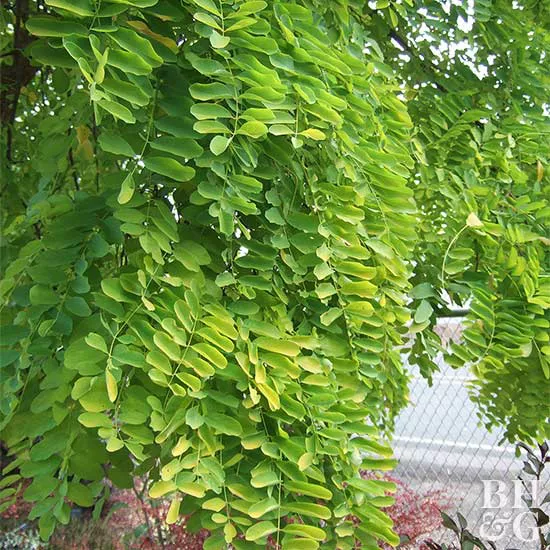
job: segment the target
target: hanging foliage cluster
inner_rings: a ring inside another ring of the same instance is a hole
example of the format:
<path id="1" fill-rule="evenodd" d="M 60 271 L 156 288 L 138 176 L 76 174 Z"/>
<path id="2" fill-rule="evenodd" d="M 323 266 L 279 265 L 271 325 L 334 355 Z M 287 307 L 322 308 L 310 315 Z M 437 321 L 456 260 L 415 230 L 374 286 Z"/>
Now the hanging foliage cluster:
<path id="1" fill-rule="evenodd" d="M 467 2 L 450 5 L 438 2 L 423 2 L 420 10 L 408 10 L 407 15 L 392 22 L 387 9 L 373 13 L 377 38 L 387 58 L 398 59 L 396 68 L 407 87 L 407 106 L 416 128 L 412 149 L 416 159 L 415 196 L 420 215 L 412 292 L 413 330 L 417 335 L 411 358 L 428 378 L 435 368 L 433 359 L 440 350 L 439 339 L 431 330 L 438 316 L 449 314 L 449 303 L 469 309 L 461 343 L 455 343 L 445 357 L 453 367 L 469 367 L 472 372 L 471 393 L 487 426 L 501 426 L 510 441 L 545 441 L 550 435 L 550 182 L 550 107 L 548 100 L 550 43 L 549 39 L 550 3 L 542 1 L 519 2 L 476 0 L 473 10 Z"/>
<path id="2" fill-rule="evenodd" d="M 449 363 L 474 369 L 473 392 L 489 424 L 505 425 L 509 438 L 548 438 L 549 330 L 549 128 L 545 101 L 548 9 L 543 3 L 476 2 L 474 13 L 468 3 L 378 1 L 264 0 L 18 0 L 1 4 L 2 73 L 1 294 L 0 430 L 13 459 L 3 473 L 0 496 L 8 500 L 30 479 L 24 495 L 44 537 L 70 518 L 70 505 L 102 507 L 112 487 L 131 487 L 137 477 L 150 483 L 149 496 L 171 499 L 167 522 L 191 513 L 190 524 L 211 530 L 206 549 L 265 547 L 268 536 L 286 549 L 377 547 L 380 541 L 397 544 L 390 519 L 379 509 L 388 505 L 391 482 L 359 476 L 359 470 L 390 470 L 392 453 L 380 438 L 407 401 L 407 372 L 401 357 L 408 332 L 415 334 L 410 357 L 429 378 L 440 346 L 432 327 L 451 301 L 471 307 L 463 340 L 450 351 Z M 478 78 L 482 59 L 490 75 Z"/>
<path id="3" fill-rule="evenodd" d="M 48 0 L 44 8 L 34 5 L 24 25 L 32 39 L 24 52 L 37 74 L 21 88 L 18 111 L 5 138 L 9 154 L 3 198 L 2 438 L 15 456 L 4 482 L 14 492 L 21 478 L 33 479 L 24 494 L 45 538 L 59 522 L 68 523 L 71 503 L 101 509 L 111 485 L 128 488 L 136 477 L 148 476 L 151 496 L 173 499 L 167 521 L 192 513 L 194 523 L 212 531 L 207 548 L 265 546 L 268 535 L 288 549 L 317 548 L 323 539 L 334 548 L 377 547 L 377 541 L 397 543 L 390 519 L 379 509 L 389 503 L 390 482 L 359 477 L 359 469 L 391 469 L 391 452 L 376 435 L 406 401 L 406 379 L 398 354 L 409 317 L 406 294 L 415 232 L 413 192 L 407 184 L 414 162 L 408 150 L 412 124 L 390 71 L 375 48 L 365 56 L 366 31 L 342 3 L 136 0 L 97 3 Z"/>

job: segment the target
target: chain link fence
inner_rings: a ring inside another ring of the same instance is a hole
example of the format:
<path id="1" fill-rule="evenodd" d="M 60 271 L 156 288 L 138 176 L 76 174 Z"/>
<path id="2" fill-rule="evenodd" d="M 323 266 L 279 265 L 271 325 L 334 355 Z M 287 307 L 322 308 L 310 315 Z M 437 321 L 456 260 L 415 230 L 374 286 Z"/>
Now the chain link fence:
<path id="1" fill-rule="evenodd" d="M 498 549 L 513 548 L 524 549 L 535 548 L 535 545 L 514 535 L 512 521 L 518 510 L 513 508 L 514 481 L 522 469 L 522 460 L 515 457 L 515 448 L 507 443 L 498 444 L 502 438 L 502 430 L 496 429 L 490 432 L 480 423 L 476 406 L 470 399 L 467 386 L 470 374 L 464 369 L 455 370 L 446 365 L 441 355 L 437 361 L 440 371 L 435 373 L 431 388 L 415 367 L 411 367 L 410 404 L 401 414 L 398 419 L 393 443 L 396 456 L 399 462 L 395 475 L 417 492 L 440 491 L 445 495 L 450 506 L 448 513 L 452 516 L 458 511 L 466 517 L 469 528 L 474 534 L 496 536 L 498 531 L 502 529 L 502 533 L 494 541 Z M 462 318 L 440 318 L 437 329 L 444 342 L 460 339 Z M 491 491 L 496 489 L 499 481 L 501 491 L 506 491 L 507 505 L 498 510 L 484 508 L 484 479 L 486 484 L 491 480 L 489 487 Z M 450 542 L 447 534 L 441 532 L 430 536 L 437 542 Z"/>

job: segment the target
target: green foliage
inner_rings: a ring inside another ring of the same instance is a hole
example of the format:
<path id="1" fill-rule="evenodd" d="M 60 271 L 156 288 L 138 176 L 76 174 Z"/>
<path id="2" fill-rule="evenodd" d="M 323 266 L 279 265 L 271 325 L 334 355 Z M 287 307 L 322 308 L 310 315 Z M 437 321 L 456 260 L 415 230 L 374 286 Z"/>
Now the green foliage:
<path id="1" fill-rule="evenodd" d="M 373 12 L 375 36 L 386 57 L 397 60 L 394 67 L 407 86 L 407 107 L 417 129 L 411 147 L 416 160 L 415 200 L 420 212 L 419 237 L 414 255 L 416 262 L 412 293 L 414 314 L 413 332 L 418 333 L 410 357 L 428 378 L 435 367 L 433 359 L 440 349 L 439 337 L 431 331 L 437 317 L 448 313 L 449 301 L 469 309 L 462 341 L 453 345 L 445 360 L 455 367 L 468 366 L 473 372 L 472 394 L 488 426 L 503 425 L 509 441 L 542 441 L 549 438 L 550 338 L 550 175 L 550 125 L 548 106 L 549 67 L 543 60 L 550 55 L 547 24 L 550 15 L 548 2 L 494 1 L 475 2 L 475 11 L 470 13 L 466 2 L 446 7 L 440 2 L 422 2 L 422 9 L 396 12 L 393 20 L 388 10 Z M 381 39 L 389 34 L 393 40 Z"/>
<path id="2" fill-rule="evenodd" d="M 472 33 L 455 28 L 466 8 L 427 1 L 421 14 L 410 3 L 377 2 L 376 10 L 359 1 L 120 0 L 109 2 L 46 0 L 45 4 L 19 0 L 0 9 L 6 24 L 0 36 L 8 54 L 1 58 L 7 75 L 1 96 L 4 146 L 1 218 L 1 435 L 15 458 L 4 475 L 14 475 L 1 496 L 9 498 L 22 478 L 33 479 L 25 493 L 44 538 L 69 518 L 69 503 L 101 509 L 111 486 L 130 487 L 135 477 L 149 477 L 151 497 L 172 499 L 168 522 L 185 513 L 213 532 L 207 547 L 263 548 L 269 535 L 287 548 L 354 548 L 376 548 L 379 541 L 398 542 L 385 513 L 387 483 L 359 478 L 358 469 L 384 470 L 392 467 L 391 452 L 379 439 L 407 399 L 407 376 L 400 356 L 412 316 L 412 357 L 429 377 L 432 357 L 440 347 L 432 328 L 436 315 L 444 313 L 448 294 L 456 303 L 473 303 L 463 343 L 455 346 L 449 360 L 454 366 L 471 365 L 477 377 L 473 390 L 489 423 L 506 424 L 509 437 L 540 438 L 548 431 L 543 411 L 549 376 L 548 124 L 543 100 L 549 72 L 537 59 L 549 46 L 540 22 L 547 20 L 543 2 L 519 11 L 506 2 L 478 3 Z M 465 53 L 454 57 L 443 46 L 464 39 L 484 59 L 495 56 L 490 78 L 478 80 Z M 441 46 L 438 56 L 429 49 L 430 41 Z"/>
<path id="3" fill-rule="evenodd" d="M 378 508 L 387 505 L 387 482 L 361 479 L 358 472 L 365 460 L 371 470 L 392 467 L 391 451 L 378 440 L 377 429 L 388 425 L 406 400 L 406 377 L 398 357 L 410 312 L 405 306 L 415 207 L 406 181 L 415 163 L 408 151 L 411 123 L 394 81 L 378 69 L 380 57 L 364 55 L 365 30 L 343 5 L 322 3 L 234 2 L 147 0 L 93 4 L 46 1 L 48 15 L 30 16 L 25 27 L 36 36 L 27 52 L 40 71 L 24 92 L 14 128 L 3 212 L 2 434 L 25 478 L 34 480 L 25 492 L 44 537 L 69 519 L 69 503 L 101 509 L 111 485 L 127 487 L 135 476 L 149 476 L 151 497 L 185 498 L 167 520 L 192 512 L 195 523 L 213 531 L 207 548 L 219 548 L 233 541 L 235 548 L 264 547 L 270 535 L 287 548 L 317 548 L 324 539 L 331 548 L 376 547 L 379 540 L 397 544 L 390 519 Z"/>

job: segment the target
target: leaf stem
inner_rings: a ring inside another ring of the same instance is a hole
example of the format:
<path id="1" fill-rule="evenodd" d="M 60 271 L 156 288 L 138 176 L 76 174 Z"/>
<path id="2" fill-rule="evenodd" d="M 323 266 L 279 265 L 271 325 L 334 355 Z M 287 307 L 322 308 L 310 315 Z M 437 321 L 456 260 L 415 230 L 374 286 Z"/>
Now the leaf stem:
<path id="1" fill-rule="evenodd" d="M 448 256 L 451 249 L 457 241 L 461 235 L 469 226 L 466 224 L 461 228 L 450 242 L 445 252 L 443 259 L 441 273 L 440 277 L 441 281 L 441 285 L 443 290 L 445 289 L 445 269 Z"/>

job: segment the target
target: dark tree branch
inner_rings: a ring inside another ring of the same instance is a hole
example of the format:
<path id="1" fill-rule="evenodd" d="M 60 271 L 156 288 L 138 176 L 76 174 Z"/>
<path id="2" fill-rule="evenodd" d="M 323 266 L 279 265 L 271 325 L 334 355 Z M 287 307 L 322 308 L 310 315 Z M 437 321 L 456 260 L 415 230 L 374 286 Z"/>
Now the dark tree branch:
<path id="1" fill-rule="evenodd" d="M 447 93 L 449 90 L 437 80 L 440 78 L 439 72 L 439 68 L 432 63 L 425 60 L 420 52 L 419 52 L 403 37 L 394 29 L 388 26 L 388 36 L 396 42 L 402 50 L 413 58 L 417 60 L 419 64 L 423 67 L 425 74 L 429 74 L 431 76 L 430 81 L 432 83 L 441 91 Z M 387 27 L 387 24 L 376 11 L 365 5 L 366 13 L 360 13 L 352 9 L 352 10 L 357 18 L 364 23 L 367 23 L 364 17 L 368 17 L 372 20 L 376 19 L 382 21 Z"/>
<path id="2" fill-rule="evenodd" d="M 78 180 L 78 176 L 77 176 L 72 147 L 70 147 L 68 151 L 68 158 L 71 168 L 72 175 L 76 191 L 80 191 L 80 186 Z"/>
<path id="3" fill-rule="evenodd" d="M 31 66 L 29 59 L 24 55 L 23 50 L 35 39 L 27 31 L 25 25 L 29 15 L 29 0 L 16 0 L 12 8 L 15 16 L 13 49 L 3 55 L 11 55 L 13 59 L 12 65 L 4 66 L 0 75 L 0 121 L 7 130 L 6 154 L 8 161 L 12 161 L 13 124 L 15 120 L 21 89 L 30 82 L 37 70 L 36 67 Z"/>
<path id="4" fill-rule="evenodd" d="M 15 55 L 17 52 L 17 50 L 13 49 L 8 51 L 0 53 L 0 58 L 3 57 L 7 57 Z"/>
<path id="5" fill-rule="evenodd" d="M 76 170 L 76 167 L 74 159 L 73 150 L 72 145 L 68 151 L 67 157 L 69 162 L 72 175 L 76 191 L 80 191 L 80 187 Z M 71 132 L 71 127 L 67 131 L 67 135 L 70 136 Z"/>

